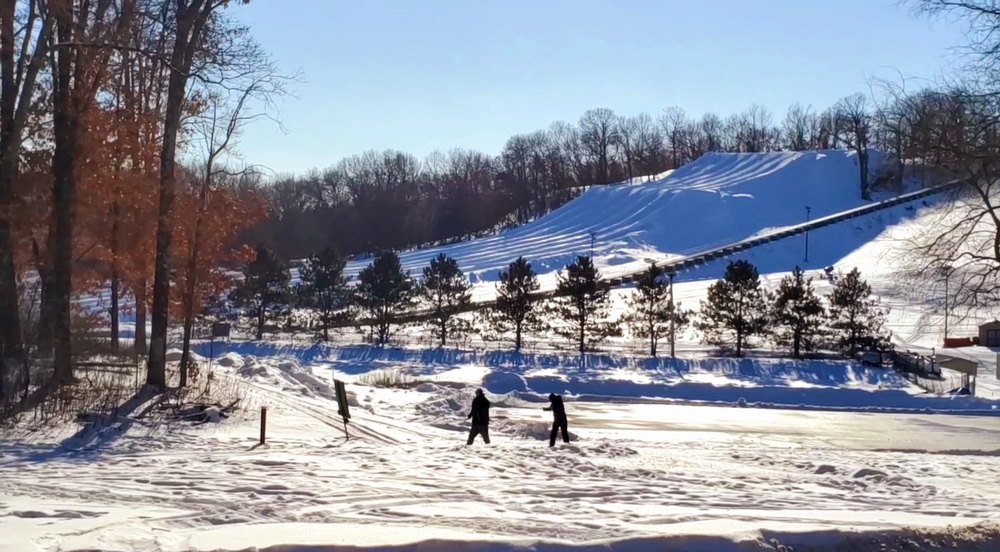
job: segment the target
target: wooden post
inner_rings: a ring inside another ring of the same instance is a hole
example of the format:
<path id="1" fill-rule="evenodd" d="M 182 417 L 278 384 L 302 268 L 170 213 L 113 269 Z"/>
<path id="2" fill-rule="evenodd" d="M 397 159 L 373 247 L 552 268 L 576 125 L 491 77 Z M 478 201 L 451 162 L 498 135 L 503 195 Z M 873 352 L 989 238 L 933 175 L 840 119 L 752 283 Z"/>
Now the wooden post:
<path id="1" fill-rule="evenodd" d="M 264 446 L 265 442 L 266 429 L 267 411 L 267 407 L 261 407 L 260 430 L 260 440 L 259 444 Z"/>

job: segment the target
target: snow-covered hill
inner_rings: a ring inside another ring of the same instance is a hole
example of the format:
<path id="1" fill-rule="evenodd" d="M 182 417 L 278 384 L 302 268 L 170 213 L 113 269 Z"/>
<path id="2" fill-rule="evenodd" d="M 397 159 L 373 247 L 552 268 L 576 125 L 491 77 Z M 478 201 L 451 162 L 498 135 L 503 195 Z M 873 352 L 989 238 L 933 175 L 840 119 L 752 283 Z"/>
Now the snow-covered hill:
<path id="1" fill-rule="evenodd" d="M 473 282 L 496 281 L 497 272 L 520 255 L 529 259 L 539 274 L 554 274 L 578 255 L 590 253 L 592 242 L 597 265 L 607 277 L 640 268 L 652 260 L 663 260 L 750 237 L 764 229 L 799 224 L 806 220 L 808 206 L 814 219 L 862 205 L 857 158 L 852 152 L 832 150 L 813 152 L 779 152 L 740 154 L 712 153 L 650 182 L 591 188 L 578 198 L 534 222 L 497 235 L 451 245 L 404 253 L 401 257 L 404 267 L 416 274 L 441 252 L 455 258 Z M 347 272 L 354 275 L 366 266 L 367 261 L 349 263 Z"/>

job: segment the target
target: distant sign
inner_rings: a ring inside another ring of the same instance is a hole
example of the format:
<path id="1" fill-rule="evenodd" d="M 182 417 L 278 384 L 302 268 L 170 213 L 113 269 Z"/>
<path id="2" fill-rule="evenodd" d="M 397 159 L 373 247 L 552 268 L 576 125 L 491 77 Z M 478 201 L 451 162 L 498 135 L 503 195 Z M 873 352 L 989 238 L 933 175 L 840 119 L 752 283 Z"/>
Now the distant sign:
<path id="1" fill-rule="evenodd" d="M 229 323 L 223 322 L 214 322 L 211 329 L 212 338 L 230 338 L 231 326 Z"/>
<path id="2" fill-rule="evenodd" d="M 349 440 L 349 435 L 347 427 L 350 416 L 348 399 L 344 383 L 339 380 L 334 380 L 335 393 L 338 405 L 338 414 L 342 417 L 344 425 L 345 437 Z"/>
<path id="3" fill-rule="evenodd" d="M 334 381 L 336 395 L 338 406 L 338 413 L 345 421 L 345 422 L 351 418 L 350 414 L 347 394 L 345 388 L 344 382 L 338 380 Z"/>

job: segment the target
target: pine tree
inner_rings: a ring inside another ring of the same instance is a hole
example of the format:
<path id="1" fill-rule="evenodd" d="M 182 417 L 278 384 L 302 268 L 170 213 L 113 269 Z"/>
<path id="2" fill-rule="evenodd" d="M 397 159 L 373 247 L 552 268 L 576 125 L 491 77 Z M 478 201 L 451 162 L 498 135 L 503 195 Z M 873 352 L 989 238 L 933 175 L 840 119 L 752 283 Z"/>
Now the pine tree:
<path id="1" fill-rule="evenodd" d="M 809 351 L 814 350 L 817 337 L 821 331 L 825 310 L 813 287 L 811 278 L 806 279 L 801 269 L 797 265 L 791 275 L 784 277 L 780 283 L 772 307 L 772 319 L 775 341 L 779 346 L 791 347 L 794 358 L 800 358 L 802 350 Z"/>
<path id="2" fill-rule="evenodd" d="M 837 346 L 847 354 L 852 356 L 862 349 L 886 350 L 890 348 L 889 336 L 884 332 L 884 325 L 886 312 L 879 308 L 879 301 L 872 296 L 871 287 L 860 277 L 860 273 L 856 267 L 843 278 L 839 278 L 830 297 L 830 326 L 833 331 Z"/>
<path id="3" fill-rule="evenodd" d="M 358 307 L 367 312 L 373 334 L 377 334 L 376 339 L 377 344 L 382 345 L 386 344 L 391 335 L 392 327 L 401 311 L 411 304 L 413 298 L 414 286 L 409 274 L 403 271 L 398 255 L 391 251 L 385 251 L 377 255 L 369 266 L 362 270 L 358 277 L 358 284 L 355 289 L 354 298 Z"/>
<path id="4" fill-rule="evenodd" d="M 565 274 L 558 274 L 557 297 L 551 301 L 548 313 L 555 319 L 566 323 L 552 326 L 554 332 L 564 338 L 574 340 L 577 344 L 580 352 L 584 353 L 588 347 L 600 342 L 611 336 L 620 334 L 617 324 L 609 321 L 610 307 L 610 286 L 606 281 L 602 281 L 590 257 L 586 256 L 579 256 L 576 261 L 566 266 Z"/>
<path id="5" fill-rule="evenodd" d="M 244 280 L 235 292 L 233 299 L 237 305 L 249 309 L 256 322 L 256 340 L 262 340 L 265 322 L 268 316 L 287 306 L 289 301 L 288 287 L 290 275 L 287 263 L 277 258 L 271 250 L 263 245 L 258 245 L 255 250 L 255 258 L 245 265 L 243 272 Z"/>
<path id="6" fill-rule="evenodd" d="M 537 328 L 540 322 L 537 313 L 537 297 L 532 296 L 540 287 L 537 277 L 530 263 L 520 256 L 504 270 L 500 271 L 497 286 L 497 297 L 494 309 L 488 314 L 488 322 L 498 334 L 508 334 L 513 331 L 515 350 L 520 351 L 523 345 L 523 336 L 526 330 Z"/>
<path id="7" fill-rule="evenodd" d="M 329 342 L 329 328 L 331 324 L 349 317 L 347 279 L 344 275 L 345 260 L 333 247 L 328 247 L 311 256 L 302 267 L 299 274 L 300 285 L 299 292 L 303 305 L 312 309 L 319 315 L 324 340 Z"/>
<path id="8" fill-rule="evenodd" d="M 631 333 L 638 338 L 649 340 L 650 356 L 656 357 L 658 343 L 661 337 L 669 333 L 673 322 L 675 333 L 690 322 L 690 313 L 681 309 L 679 304 L 672 304 L 670 287 L 663 269 L 652 264 L 649 269 L 638 278 L 636 288 L 627 301 L 630 310 L 625 320 Z"/>
<path id="9" fill-rule="evenodd" d="M 728 263 L 724 277 L 709 287 L 707 300 L 701 303 L 701 319 L 697 324 L 698 329 L 703 332 L 705 341 L 710 344 L 725 347 L 735 343 L 736 356 L 741 356 L 745 348 L 749 348 L 751 344 L 749 340 L 765 331 L 768 323 L 767 310 L 767 294 L 761 287 L 758 271 L 752 264 L 744 260 L 739 260 Z"/>
<path id="10" fill-rule="evenodd" d="M 469 329 L 469 323 L 455 316 L 469 305 L 471 298 L 470 290 L 471 286 L 455 260 L 442 253 L 430 261 L 430 265 L 423 269 L 422 280 L 418 288 L 418 293 L 422 301 L 430 307 L 432 315 L 430 321 L 442 347 L 446 344 L 447 338 L 467 333 Z"/>

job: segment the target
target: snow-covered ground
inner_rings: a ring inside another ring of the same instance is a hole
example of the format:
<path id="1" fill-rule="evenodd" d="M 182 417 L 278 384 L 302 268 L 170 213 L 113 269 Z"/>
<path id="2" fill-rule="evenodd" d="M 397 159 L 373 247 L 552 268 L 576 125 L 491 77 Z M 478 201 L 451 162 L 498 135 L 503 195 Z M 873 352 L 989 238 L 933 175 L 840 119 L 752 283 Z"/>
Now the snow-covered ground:
<path id="1" fill-rule="evenodd" d="M 254 404 L 268 407 L 268 443 L 259 447 L 256 411 L 244 412 L 245 420 L 171 429 L 138 420 L 129 432 L 106 438 L 100 448 L 77 448 L 71 435 L 33 433 L 5 439 L 0 447 L 0 550 L 242 550 L 314 545 L 372 546 L 394 551 L 423 540 L 428 550 L 507 549 L 510 543 L 545 541 L 552 547 L 609 544 L 622 551 L 683 543 L 686 550 L 736 550 L 735 542 L 765 540 L 764 535 L 781 534 L 785 542 L 835 540 L 837 534 L 905 526 L 940 527 L 997 520 L 1000 497 L 995 482 L 1000 473 L 1000 418 L 780 410 L 679 405 L 660 402 L 610 403 L 569 396 L 571 443 L 547 447 L 548 415 L 531 393 L 488 394 L 494 402 L 491 445 L 466 446 L 466 414 L 473 390 L 494 372 L 476 359 L 442 365 L 413 354 L 368 366 L 392 365 L 415 378 L 402 388 L 377 388 L 355 383 L 363 371 L 329 357 L 305 366 L 288 357 L 243 357 L 230 352 L 215 369 L 221 376 L 249 382 Z M 352 405 L 351 440 L 345 440 L 333 397 L 332 377 L 348 379 Z M 874 395 L 905 387 L 905 383 L 856 368 L 854 386 Z M 837 370 L 802 365 L 782 371 L 788 392 L 819 383 L 804 368 L 823 374 Z M 716 386 L 747 386 L 739 375 L 707 365 L 690 375 L 713 379 Z"/>

